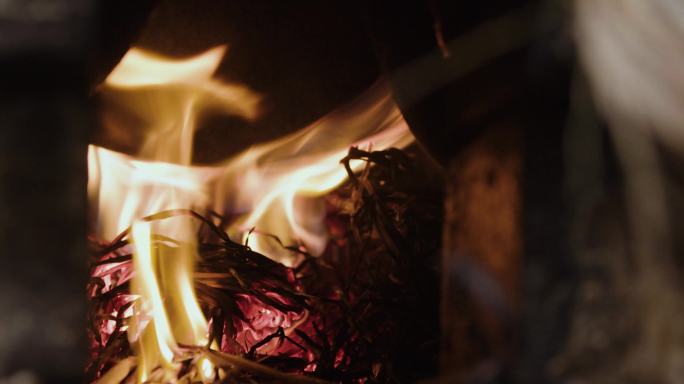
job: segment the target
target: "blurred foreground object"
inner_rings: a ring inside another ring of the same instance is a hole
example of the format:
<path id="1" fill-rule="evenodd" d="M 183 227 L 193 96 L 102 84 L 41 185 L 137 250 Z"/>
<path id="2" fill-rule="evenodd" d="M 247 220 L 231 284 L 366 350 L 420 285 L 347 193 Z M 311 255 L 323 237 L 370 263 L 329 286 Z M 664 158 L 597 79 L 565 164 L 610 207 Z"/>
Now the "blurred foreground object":
<path id="1" fill-rule="evenodd" d="M 3 262 L 0 271 L 0 382 L 23 383 L 75 383 L 80 381 L 85 354 L 84 320 L 85 249 L 84 244 L 86 161 L 86 137 L 91 121 L 86 99 L 87 82 L 83 74 L 93 14 L 91 1 L 8 0 L 0 3 L 0 131 L 0 250 Z"/>
<path id="2" fill-rule="evenodd" d="M 605 121 L 619 176 L 615 182 L 598 172 L 610 166 L 581 167 L 580 161 L 574 163 L 576 178 L 575 187 L 592 188 L 595 192 L 591 201 L 578 202 L 575 227 L 584 229 L 577 231 L 575 249 L 581 276 L 566 352 L 553 364 L 561 377 L 581 382 L 624 383 L 678 383 L 684 374 L 684 291 L 681 286 L 683 246 L 676 236 L 682 225 L 682 156 L 684 152 L 684 110 L 680 107 L 684 101 L 684 39 L 684 4 L 677 1 L 662 0 L 594 1 L 579 0 L 574 2 L 577 49 L 584 75 L 578 76 L 576 90 L 584 88 L 584 77 L 596 105 L 595 112 L 577 102 L 578 118 L 573 131 L 591 129 L 591 121 Z M 583 159 L 598 158 L 601 165 L 601 136 L 596 145 L 582 144 Z"/>

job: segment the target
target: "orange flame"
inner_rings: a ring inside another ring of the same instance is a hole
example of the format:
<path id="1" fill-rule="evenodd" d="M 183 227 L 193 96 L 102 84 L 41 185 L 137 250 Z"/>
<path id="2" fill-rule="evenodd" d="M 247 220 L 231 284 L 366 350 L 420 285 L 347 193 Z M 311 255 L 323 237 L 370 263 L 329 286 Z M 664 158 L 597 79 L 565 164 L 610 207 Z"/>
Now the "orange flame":
<path id="1" fill-rule="evenodd" d="M 139 159 L 91 145 L 88 154 L 89 178 L 88 187 L 91 206 L 96 212 L 96 236 L 109 240 L 131 226 L 130 240 L 133 246 L 135 276 L 131 286 L 131 293 L 137 295 L 133 321 L 127 332 L 138 357 L 137 382 L 149 381 L 151 372 L 159 367 L 171 377 L 177 368 L 173 362 L 179 343 L 199 346 L 206 345 L 208 326 L 193 289 L 193 266 L 197 257 L 196 226 L 189 218 L 175 217 L 153 222 L 143 221 L 144 217 L 167 209 L 192 209 L 202 212 L 209 208 L 221 212 L 242 214 L 227 231 L 234 240 L 245 241 L 250 228 L 278 236 L 283 242 L 300 244 L 313 254 L 321 255 L 327 242 L 322 196 L 346 180 L 346 172 L 339 162 L 351 145 L 379 148 L 407 146 L 413 139 L 386 85 L 380 82 L 355 101 L 297 132 L 270 143 L 255 146 L 232 158 L 210 167 L 191 166 L 192 142 L 198 116 L 209 109 L 231 114 L 250 120 L 257 117 L 260 97 L 241 85 L 225 83 L 212 78 L 225 52 L 225 47 L 217 47 L 189 59 L 173 60 L 136 49 L 130 50 L 107 79 L 101 90 L 107 99 L 141 118 L 145 123 L 145 140 Z M 249 238 L 251 248 L 289 266 L 295 262 L 293 255 L 263 236 Z M 198 381 L 208 381 L 213 372 L 211 361 L 203 360 L 198 368 Z M 352 163 L 354 169 L 361 163 Z"/>
<path id="2" fill-rule="evenodd" d="M 246 238 L 248 230 L 253 227 L 262 232 L 276 235 L 285 243 L 301 242 L 310 253 L 320 256 L 327 242 L 327 235 L 323 221 L 324 208 L 321 196 L 334 189 L 347 179 L 347 174 L 339 162 L 346 154 L 350 146 L 372 147 L 379 149 L 390 147 L 404 147 L 412 142 L 413 138 L 391 96 L 388 86 L 380 82 L 357 100 L 301 130 L 276 141 L 254 147 L 227 161 L 223 166 L 224 174 L 218 183 L 214 201 L 217 211 L 248 212 L 228 230 L 232 236 Z M 253 249 L 289 266 L 294 262 L 293 255 L 268 238 L 256 236 L 249 244 Z M 352 168 L 358 169 L 362 162 L 352 162 Z"/>

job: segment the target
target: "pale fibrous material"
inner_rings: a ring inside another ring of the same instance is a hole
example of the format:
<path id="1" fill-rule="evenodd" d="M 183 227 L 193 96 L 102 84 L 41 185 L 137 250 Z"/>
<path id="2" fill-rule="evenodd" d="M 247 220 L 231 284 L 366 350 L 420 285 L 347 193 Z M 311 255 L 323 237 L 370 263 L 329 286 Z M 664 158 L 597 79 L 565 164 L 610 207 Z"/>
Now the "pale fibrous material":
<path id="1" fill-rule="evenodd" d="M 575 0 L 574 5 L 575 34 L 580 61 L 598 108 L 608 127 L 624 179 L 625 201 L 630 239 L 629 255 L 617 254 L 599 262 L 609 265 L 607 277 L 624 307 L 634 309 L 630 314 L 620 309 L 620 320 L 631 326 L 628 340 L 611 340 L 613 325 L 593 332 L 602 337 L 605 345 L 622 343 L 620 349 L 627 351 L 623 356 L 611 351 L 617 358 L 570 379 L 591 382 L 680 382 L 684 369 L 684 327 L 679 320 L 684 313 L 684 298 L 676 272 L 679 264 L 673 254 L 672 207 L 668 207 L 668 176 L 662 161 L 661 149 L 680 155 L 684 150 L 684 66 L 684 2 L 676 0 Z M 568 349 L 579 356 L 594 347 L 580 342 Z M 570 335 L 583 333 L 580 325 Z M 578 336 L 570 340 L 582 340 Z"/>
<path id="2" fill-rule="evenodd" d="M 178 368 L 174 360 L 179 344 L 206 346 L 208 326 L 193 290 L 193 266 L 197 256 L 196 241 L 197 223 L 185 215 L 151 222 L 140 220 L 146 216 L 170 209 L 192 209 L 205 214 L 209 209 L 237 218 L 228 229 L 228 234 L 237 242 L 248 242 L 252 249 L 288 266 L 295 262 L 294 256 L 264 234 L 272 234 L 289 244 L 297 244 L 313 255 L 322 254 L 327 243 L 322 196 L 345 181 L 347 174 L 339 162 L 351 146 L 381 149 L 409 145 L 413 138 L 385 83 L 380 81 L 356 100 L 296 132 L 269 143 L 256 145 L 225 161 L 209 166 L 192 166 L 193 139 L 199 117 L 206 112 L 229 114 L 250 121 L 258 118 L 261 96 L 242 85 L 218 80 L 213 77 L 226 51 L 226 47 L 217 47 L 190 58 L 172 59 L 138 49 L 131 49 L 101 87 L 104 99 L 144 122 L 144 141 L 137 157 L 91 145 L 88 154 L 89 181 L 88 190 L 96 237 L 109 242 L 126 228 L 131 228 L 128 238 L 132 244 L 134 273 L 130 292 L 137 297 L 128 336 L 137 357 L 137 380 L 144 383 L 158 366 L 171 377 Z M 203 359 L 197 368 L 198 380 L 205 381 L 214 373 L 210 360 Z M 352 164 L 353 168 L 362 166 L 361 162 Z"/>

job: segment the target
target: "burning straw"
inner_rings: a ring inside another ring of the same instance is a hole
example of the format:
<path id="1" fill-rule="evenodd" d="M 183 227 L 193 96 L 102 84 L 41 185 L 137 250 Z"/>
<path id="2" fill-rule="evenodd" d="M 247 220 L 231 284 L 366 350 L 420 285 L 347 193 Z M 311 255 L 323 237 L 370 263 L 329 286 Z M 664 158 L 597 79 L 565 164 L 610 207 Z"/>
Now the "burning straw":
<path id="1" fill-rule="evenodd" d="M 216 214 L 205 216 L 191 210 L 168 210 L 144 217 L 146 223 L 179 216 L 191 217 L 201 223 L 197 236 L 198 258 L 193 276 L 195 293 L 210 326 L 207 345 L 179 345 L 174 354 L 175 371 L 172 379 L 181 382 L 285 382 L 304 383 L 327 382 L 392 382 L 412 380 L 429 375 L 435 369 L 437 330 L 437 277 L 434 268 L 440 230 L 440 195 L 418 169 L 410 156 L 398 149 L 370 152 L 352 148 L 342 161 L 350 180 L 327 197 L 327 226 L 332 238 L 322 256 L 312 258 L 301 245 L 280 245 L 297 256 L 298 263 L 291 269 L 251 249 L 248 240 L 244 245 L 235 242 L 225 233 L 230 221 Z M 90 299 L 89 317 L 92 357 L 87 369 L 88 381 L 113 382 L 130 382 L 134 380 L 135 356 L 127 331 L 133 320 L 133 306 L 138 298 L 131 294 L 130 284 L 134 271 L 129 228 L 107 245 L 91 240 L 93 260 L 88 291 Z M 155 250 L 182 246 L 180 241 L 153 234 L 151 241 Z M 160 366 L 147 378 L 151 383 L 169 380 L 168 373 Z M 366 161 L 363 171 L 353 173 L 350 161 Z M 266 236 L 280 244 L 276 236 L 253 233 L 249 236 Z"/>

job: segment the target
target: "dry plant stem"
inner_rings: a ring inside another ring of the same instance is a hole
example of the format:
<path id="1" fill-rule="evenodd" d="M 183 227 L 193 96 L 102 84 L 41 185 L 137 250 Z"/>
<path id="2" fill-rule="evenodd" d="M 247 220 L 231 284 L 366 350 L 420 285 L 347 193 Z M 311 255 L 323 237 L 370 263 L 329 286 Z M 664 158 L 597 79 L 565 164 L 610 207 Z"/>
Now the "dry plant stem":
<path id="1" fill-rule="evenodd" d="M 213 364 L 219 367 L 230 368 L 236 367 L 242 370 L 247 371 L 268 377 L 273 379 L 277 379 L 284 383 L 293 383 L 322 384 L 330 383 L 330 382 L 314 378 L 301 375 L 288 374 L 237 356 L 218 352 L 213 350 L 206 350 L 205 352 Z"/>

